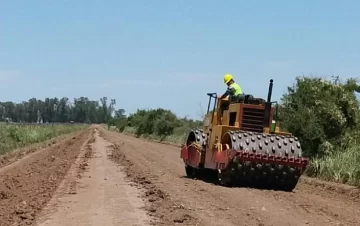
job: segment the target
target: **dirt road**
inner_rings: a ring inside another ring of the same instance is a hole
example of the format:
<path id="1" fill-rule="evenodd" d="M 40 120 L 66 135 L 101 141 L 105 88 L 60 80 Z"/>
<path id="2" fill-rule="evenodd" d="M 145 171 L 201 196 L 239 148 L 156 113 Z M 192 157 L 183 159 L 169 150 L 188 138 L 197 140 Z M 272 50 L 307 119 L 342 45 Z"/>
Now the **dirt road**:
<path id="1" fill-rule="evenodd" d="M 154 143 L 118 133 L 101 130 L 101 135 L 114 144 L 114 158 L 126 166 L 127 172 L 130 177 L 137 181 L 150 191 L 148 199 L 152 205 L 147 209 L 154 215 L 161 219 L 158 225 L 173 225 L 177 223 L 184 225 L 230 226 L 234 225 L 271 225 L 275 226 L 302 225 L 360 225 L 360 213 L 359 190 L 350 187 L 331 184 L 304 178 L 292 193 L 284 192 L 243 188 L 230 188 L 222 187 L 201 181 L 184 178 L 184 166 L 179 156 L 179 147 Z"/>
<path id="2" fill-rule="evenodd" d="M 174 225 L 222 226 L 245 225 L 283 226 L 288 225 L 360 225 L 360 190 L 350 187 L 303 178 L 292 193 L 244 188 L 227 188 L 200 181 L 185 178 L 184 166 L 179 156 L 179 148 L 169 145 L 160 144 L 109 131 L 99 126 L 92 126 L 86 130 L 48 142 L 43 149 L 36 150 L 31 149 L 18 153 L 15 158 L 2 157 L 0 168 L 0 226 L 13 225 L 35 225 L 39 226 L 52 225 L 163 225 L 169 226 Z"/>
<path id="3" fill-rule="evenodd" d="M 11 159 L 7 156 L 2 156 L 2 164 L 3 166 L 0 170 L 0 225 L 30 225 L 34 223 L 37 214 L 46 204 L 50 199 L 73 163 L 77 158 L 80 152 L 84 147 L 86 143 L 90 142 L 92 129 L 86 129 L 75 134 L 60 138 L 54 139 L 46 144 L 44 148 L 39 150 L 25 149 L 15 154 L 10 154 Z"/>
<path id="4" fill-rule="evenodd" d="M 141 209 L 145 206 L 139 197 L 141 192 L 128 184 L 125 179 L 125 175 L 108 157 L 108 151 L 107 146 L 111 145 L 102 138 L 99 137 L 96 129 L 94 142 L 89 149 L 92 152 L 88 152 L 90 159 L 87 165 L 88 171 L 84 173 L 78 183 L 78 188 L 70 194 L 65 196 L 60 192 L 54 196 L 38 219 L 38 226 L 56 226 L 69 225 L 96 226 L 104 225 L 108 226 L 117 225 L 143 225 L 145 226 L 150 224 L 150 219 L 146 213 L 146 211 Z M 75 172 L 77 167 L 74 167 Z"/>

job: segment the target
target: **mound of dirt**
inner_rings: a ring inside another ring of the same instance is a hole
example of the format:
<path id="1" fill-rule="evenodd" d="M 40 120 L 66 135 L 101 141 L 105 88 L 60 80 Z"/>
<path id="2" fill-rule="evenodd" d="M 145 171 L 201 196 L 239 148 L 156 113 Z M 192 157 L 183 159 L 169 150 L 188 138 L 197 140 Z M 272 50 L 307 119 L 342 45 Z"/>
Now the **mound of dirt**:
<path id="1" fill-rule="evenodd" d="M 122 166 L 128 178 L 134 183 L 131 185 L 145 190 L 145 191 L 142 197 L 146 202 L 146 209 L 149 215 L 153 217 L 158 220 L 152 222 L 152 225 L 174 225 L 178 223 L 189 225 L 195 225 L 192 220 L 192 216 L 188 214 L 186 209 L 184 206 L 173 201 L 167 193 L 157 187 L 155 183 L 153 183 L 151 179 L 153 179 L 149 173 L 142 171 L 128 159 L 122 151 L 122 146 L 114 144 L 109 147 L 112 151 L 110 155 L 111 159 Z"/>
<path id="2" fill-rule="evenodd" d="M 13 163 L 25 157 L 29 156 L 29 154 L 36 152 L 43 148 L 46 148 L 52 146 L 61 144 L 64 140 L 69 138 L 70 134 L 66 134 L 58 137 L 53 138 L 47 141 L 30 145 L 13 151 L 2 155 L 0 157 L 0 168 L 4 167 Z M 73 136 L 73 137 L 77 137 L 82 131 L 77 131 Z"/>
<path id="3" fill-rule="evenodd" d="M 56 145 L 49 144 L 47 148 L 37 151 L 32 149 L 32 155 L 4 168 L 0 169 L 0 225 L 15 225 L 19 226 L 26 225 L 33 225 L 35 220 L 36 215 L 45 205 L 50 199 L 70 167 L 77 157 L 83 144 L 89 137 L 91 129 L 87 129 L 74 136 L 69 137 L 56 143 Z"/>

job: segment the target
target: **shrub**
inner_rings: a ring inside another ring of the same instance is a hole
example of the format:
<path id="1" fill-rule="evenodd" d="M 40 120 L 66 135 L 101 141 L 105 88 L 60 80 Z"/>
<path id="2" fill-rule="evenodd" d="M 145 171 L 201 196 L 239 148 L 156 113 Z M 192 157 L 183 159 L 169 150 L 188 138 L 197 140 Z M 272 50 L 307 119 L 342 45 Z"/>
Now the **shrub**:
<path id="1" fill-rule="evenodd" d="M 297 77 L 296 84 L 288 88 L 288 93 L 283 95 L 282 102 L 279 112 L 279 118 L 283 127 L 299 138 L 301 142 L 306 155 L 312 157 L 320 157 L 326 155 L 333 150 L 332 145 L 340 146 L 345 144 L 342 137 L 359 129 L 359 104 L 354 93 L 356 86 L 354 86 L 354 80 L 349 79 L 346 83 L 333 82 L 319 78 Z"/>

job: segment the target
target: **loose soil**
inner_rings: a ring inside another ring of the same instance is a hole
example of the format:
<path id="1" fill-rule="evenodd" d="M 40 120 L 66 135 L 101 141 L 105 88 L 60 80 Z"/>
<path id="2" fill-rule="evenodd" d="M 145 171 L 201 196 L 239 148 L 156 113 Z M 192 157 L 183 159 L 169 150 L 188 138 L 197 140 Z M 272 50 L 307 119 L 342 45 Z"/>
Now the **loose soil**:
<path id="1" fill-rule="evenodd" d="M 257 226 L 320 225 L 360 225 L 360 191 L 356 188 L 303 177 L 293 192 L 288 192 L 243 188 L 226 188 L 199 180 L 185 178 L 184 164 L 180 158 L 180 148 L 172 145 L 166 145 L 140 139 L 127 135 L 107 130 L 100 126 L 92 126 L 88 129 L 45 143 L 41 148 L 32 148 L 13 154 L 13 158 L 0 158 L 0 193 L 0 225 L 39 225 L 167 225 L 218 226 L 253 225 Z"/>
<path id="2" fill-rule="evenodd" d="M 147 191 L 144 195 L 147 201 L 147 207 L 148 213 L 157 218 L 152 224 L 159 225 L 202 225 L 206 226 L 259 225 L 269 226 L 308 225 L 360 225 L 360 213 L 359 190 L 352 187 L 323 182 L 313 179 L 302 177 L 294 192 L 287 192 L 241 188 L 227 188 L 202 181 L 185 178 L 184 164 L 180 158 L 180 148 L 172 145 L 166 145 L 140 139 L 127 135 L 101 129 L 100 135 L 114 144 L 112 158 L 123 166 L 129 178 Z"/>
<path id="3" fill-rule="evenodd" d="M 45 205 L 51 198 L 54 192 L 63 179 L 70 167 L 77 157 L 82 147 L 90 139 L 92 129 L 89 128 L 58 142 L 49 143 L 48 147 L 37 151 L 33 150 L 31 154 L 23 157 L 18 161 L 12 160 L 4 167 L 0 169 L 0 225 L 30 225 L 34 224 L 36 215 Z"/>
<path id="4" fill-rule="evenodd" d="M 109 152 L 107 146 L 112 145 L 101 138 L 96 131 L 93 145 L 88 146 L 84 155 L 85 161 L 78 162 L 80 163 L 69 172 L 79 172 L 79 167 L 82 171 L 86 165 L 86 172 L 80 173 L 81 177 L 73 187 L 71 183 L 65 185 L 61 186 L 57 193 L 37 219 L 37 226 L 44 226 L 49 225 L 53 226 L 72 225 L 92 225 L 97 226 L 104 225 L 108 226 L 117 225 L 122 225 L 145 226 L 150 224 L 150 218 L 144 209 L 144 202 L 139 198 L 141 190 L 133 187 L 125 180 L 126 175 L 122 172 L 120 167 L 115 164 L 108 158 Z M 70 184 L 71 193 L 63 193 L 61 187 L 68 188 Z M 76 173 L 70 174 L 64 181 L 71 181 L 73 177 Z"/>

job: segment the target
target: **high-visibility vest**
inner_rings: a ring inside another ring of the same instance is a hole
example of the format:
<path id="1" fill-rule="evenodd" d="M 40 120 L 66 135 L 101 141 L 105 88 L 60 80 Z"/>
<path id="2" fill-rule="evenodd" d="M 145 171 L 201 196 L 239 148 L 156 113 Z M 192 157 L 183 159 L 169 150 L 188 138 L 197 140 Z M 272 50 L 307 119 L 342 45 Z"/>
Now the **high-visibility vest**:
<path id="1" fill-rule="evenodd" d="M 235 92 L 231 94 L 234 96 L 238 96 L 237 95 L 243 94 L 241 87 L 237 84 L 236 83 L 232 83 L 230 86 L 234 91 Z"/>

